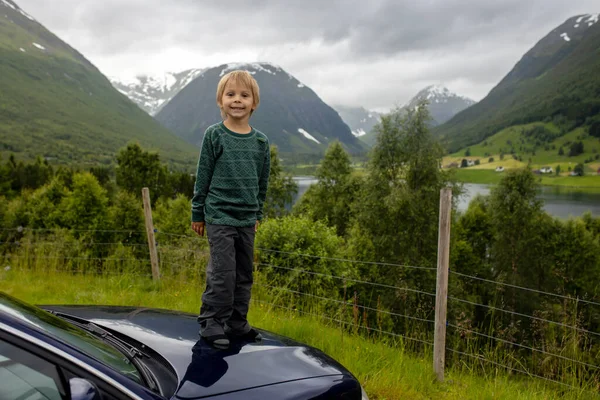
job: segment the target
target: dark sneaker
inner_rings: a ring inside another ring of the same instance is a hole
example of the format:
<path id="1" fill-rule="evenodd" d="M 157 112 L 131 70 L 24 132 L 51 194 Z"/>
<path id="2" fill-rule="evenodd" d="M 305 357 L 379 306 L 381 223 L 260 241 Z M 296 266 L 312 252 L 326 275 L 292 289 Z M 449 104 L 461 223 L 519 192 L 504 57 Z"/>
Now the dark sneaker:
<path id="1" fill-rule="evenodd" d="M 218 334 L 220 335 L 215 335 L 203 337 L 205 341 L 214 347 L 218 349 L 222 349 L 225 350 L 229 348 L 230 342 L 227 336 L 223 334 Z"/>
<path id="2" fill-rule="evenodd" d="M 247 333 L 237 336 L 235 336 L 239 338 L 248 341 L 253 341 L 257 342 L 262 340 L 262 335 L 257 331 L 253 328 L 251 328 Z"/>

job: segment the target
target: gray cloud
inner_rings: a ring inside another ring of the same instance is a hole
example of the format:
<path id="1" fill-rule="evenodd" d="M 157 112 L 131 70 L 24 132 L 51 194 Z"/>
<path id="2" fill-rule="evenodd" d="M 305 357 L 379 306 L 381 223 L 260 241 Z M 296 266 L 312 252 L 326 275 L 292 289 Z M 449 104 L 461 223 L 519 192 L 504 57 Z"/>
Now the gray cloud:
<path id="1" fill-rule="evenodd" d="M 525 52 L 552 29 L 573 15 L 600 11 L 596 0 L 565 1 L 561 0 L 431 0 L 427 1 L 401 0 L 288 0 L 257 0 L 250 2 L 227 3 L 204 0 L 52 0 L 19 0 L 21 7 L 82 53 L 108 75 L 125 75 L 174 71 L 235 61 L 270 61 L 280 65 L 312 88 L 327 102 L 384 109 L 406 101 L 426 84 L 445 83 L 450 89 L 479 100 L 503 77 Z"/>

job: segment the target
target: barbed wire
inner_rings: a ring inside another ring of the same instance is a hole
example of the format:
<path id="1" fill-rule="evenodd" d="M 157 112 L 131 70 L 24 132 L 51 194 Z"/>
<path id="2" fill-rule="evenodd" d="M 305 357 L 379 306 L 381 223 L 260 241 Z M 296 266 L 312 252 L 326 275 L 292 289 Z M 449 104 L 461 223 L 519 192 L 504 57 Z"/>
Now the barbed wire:
<path id="1" fill-rule="evenodd" d="M 567 296 L 554 293 L 547 292 L 535 289 L 520 286 L 506 283 L 502 282 L 493 281 L 488 279 L 478 277 L 464 274 L 450 270 L 450 273 L 459 276 L 472 279 L 494 284 L 513 288 L 540 294 L 552 296 L 563 299 L 595 305 L 600 306 L 600 302 L 591 301 L 579 298 L 575 298 Z"/>
<path id="2" fill-rule="evenodd" d="M 140 277 L 151 278 L 153 273 L 150 272 L 144 273 L 140 271 L 105 271 L 78 269 L 52 268 L 41 271 L 36 270 L 35 272 L 50 273 L 59 273 L 69 275 L 92 275 L 95 277 L 100 278 L 106 276 L 136 277 Z M 7 272 L 14 269 L 10 268 Z M 13 270 L 19 270 L 16 268 Z M 2 272 L 1 268 L 0 272 Z"/>
<path id="3" fill-rule="evenodd" d="M 108 261 L 128 261 L 145 262 L 149 262 L 151 259 L 143 258 L 138 258 L 140 259 L 132 258 L 121 258 L 99 257 L 79 257 L 57 256 L 39 256 L 34 254 L 20 255 L 8 254 L 5 258 L 32 259 L 54 259 L 77 260 L 82 260 L 97 261 L 101 260 Z"/>
<path id="4" fill-rule="evenodd" d="M 281 254 L 285 254 L 304 257 L 311 258 L 316 258 L 324 260 L 336 261 L 341 262 L 358 263 L 368 265 L 372 265 L 389 266 L 424 270 L 437 270 L 437 268 L 431 267 L 413 266 L 401 264 L 367 261 L 363 261 L 348 259 L 331 257 L 311 255 L 309 254 L 297 253 L 278 250 L 262 248 L 263 247 L 257 247 L 258 250 L 268 252 L 272 252 Z"/>
<path id="5" fill-rule="evenodd" d="M 116 233 L 128 233 L 132 234 L 135 233 L 146 234 L 146 231 L 126 230 L 112 230 L 90 229 L 85 229 L 63 228 L 33 228 L 19 227 L 17 228 L 0 228 L 0 231 L 13 231 L 22 232 L 26 231 L 39 232 L 57 232 L 61 231 L 80 232 L 93 232 Z"/>
<path id="6" fill-rule="evenodd" d="M 205 236 L 201 236 L 197 235 L 196 236 L 181 234 L 177 234 L 165 232 L 159 230 L 155 230 L 155 233 L 164 235 L 172 237 L 183 238 L 197 239 L 205 241 L 209 241 L 206 235 Z"/>
<path id="7" fill-rule="evenodd" d="M 456 329 L 479 336 L 498 341 L 506 344 L 511 345 L 550 356 L 556 357 L 564 360 L 580 364 L 591 368 L 600 370 L 598 366 L 553 353 L 521 344 L 513 342 L 507 340 L 464 328 L 458 326 L 447 322 L 447 326 Z"/>
<path id="8" fill-rule="evenodd" d="M 446 347 L 446 350 L 463 356 L 467 356 L 476 359 L 476 360 L 486 362 L 509 370 L 515 372 L 527 375 L 533 378 L 538 378 L 550 382 L 562 385 L 576 390 L 580 390 L 582 389 L 571 385 L 558 381 L 539 375 L 531 373 L 525 370 L 520 370 L 497 362 L 475 355 L 463 352 L 450 348 Z"/>
<path id="9" fill-rule="evenodd" d="M 38 241 L 34 242 L 28 241 L 14 241 L 12 242 L 0 241 L 0 244 L 6 244 L 19 246 L 26 245 L 36 245 L 40 244 L 45 245 L 55 245 L 59 244 L 62 246 L 73 246 L 77 245 L 94 246 L 100 246 L 121 245 L 127 247 L 133 247 L 137 246 L 148 247 L 148 243 L 134 243 L 112 242 L 59 242 L 59 243 L 51 241 Z"/>
<path id="10" fill-rule="evenodd" d="M 274 268 L 306 273 L 308 274 L 327 277 L 333 278 L 345 281 L 376 286 L 385 288 L 411 292 L 428 295 L 429 296 L 435 297 L 435 294 L 427 292 L 414 289 L 383 284 L 364 281 L 355 279 L 316 272 L 294 268 L 278 266 L 271 264 L 261 263 L 257 263 L 257 265 L 267 266 Z"/>
<path id="11" fill-rule="evenodd" d="M 209 254 L 209 250 L 205 248 L 204 249 L 200 248 L 196 249 L 189 249 L 168 245 L 160 244 L 160 242 L 157 246 L 157 249 L 170 249 L 181 252 L 188 253 L 196 254 L 199 253 L 205 254 Z"/>
<path id="12" fill-rule="evenodd" d="M 268 302 L 253 299 L 252 302 L 264 304 L 273 306 L 279 308 L 285 309 L 289 311 L 301 313 L 303 314 L 325 319 L 334 322 L 346 325 L 356 326 L 356 325 L 352 322 L 345 321 L 322 315 L 288 307 L 283 306 Z M 415 338 L 409 337 L 404 335 L 372 328 L 365 326 L 358 326 L 356 327 L 360 329 L 365 329 L 370 331 L 395 337 L 399 337 L 404 339 L 413 341 L 433 346 L 433 342 Z"/>
<path id="13" fill-rule="evenodd" d="M 538 317 L 508 310 L 474 302 L 458 298 L 449 295 L 447 299 L 475 306 L 480 306 L 491 310 L 498 311 L 509 314 L 528 318 L 539 321 L 553 324 L 559 326 L 576 330 L 585 333 L 600 336 L 600 333 L 595 332 L 574 326 Z"/>
<path id="14" fill-rule="evenodd" d="M 378 309 L 354 303 L 350 301 L 344 301 L 311 294 L 280 287 L 261 284 L 255 281 L 254 285 L 257 286 L 280 290 L 309 297 L 332 302 L 339 304 L 342 304 L 346 306 L 355 306 L 359 308 L 393 316 L 401 317 L 420 321 L 433 323 L 436 321 L 427 319 L 406 315 Z"/>

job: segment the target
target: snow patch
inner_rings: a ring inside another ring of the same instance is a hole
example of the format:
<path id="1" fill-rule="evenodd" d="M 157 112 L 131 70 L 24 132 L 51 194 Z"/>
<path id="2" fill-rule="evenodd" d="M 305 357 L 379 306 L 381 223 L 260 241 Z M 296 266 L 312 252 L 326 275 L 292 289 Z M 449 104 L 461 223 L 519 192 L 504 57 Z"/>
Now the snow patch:
<path id="1" fill-rule="evenodd" d="M 30 20 L 33 21 L 35 21 L 35 19 L 25 12 L 21 10 L 20 9 L 20 13 Z"/>
<path id="2" fill-rule="evenodd" d="M 14 6 L 14 5 L 5 0 L 0 0 L 1 3 L 10 8 L 20 13 L 27 18 L 33 21 L 35 21 L 35 19 L 25 12 L 19 8 Z"/>
<path id="3" fill-rule="evenodd" d="M 26 52 L 26 50 L 24 48 L 20 48 L 21 53 L 22 52 Z"/>
<path id="4" fill-rule="evenodd" d="M 173 86 L 177 83 L 177 79 L 171 73 L 167 73 L 165 77 L 164 88 L 165 86 L 166 90 L 171 90 Z"/>
<path id="5" fill-rule="evenodd" d="M 577 25 L 578 24 L 583 20 L 584 17 L 585 19 L 585 16 L 589 15 L 587 14 L 580 16 L 576 21 Z"/>
<path id="6" fill-rule="evenodd" d="M 600 13 L 596 13 L 598 14 L 590 14 L 590 16 L 587 20 L 589 26 L 591 26 L 593 24 L 598 22 L 600 17 Z"/>
<path id="7" fill-rule="evenodd" d="M 297 87 L 300 88 L 301 88 L 305 87 L 305 85 L 301 83 L 298 83 Z"/>
<path id="8" fill-rule="evenodd" d="M 577 28 L 581 25 L 577 24 L 576 24 L 575 23 L 574 28 Z"/>
<path id="9" fill-rule="evenodd" d="M 299 128 L 298 131 L 300 133 L 305 137 L 308 139 L 313 141 L 319 144 L 321 144 L 318 140 L 308 133 L 308 132 L 301 128 Z"/>
<path id="10" fill-rule="evenodd" d="M 43 46 L 37 43 L 33 42 L 32 45 L 41 50 L 45 50 L 47 49 Z"/>
<path id="11" fill-rule="evenodd" d="M 355 137 L 360 137 L 365 135 L 366 133 L 364 129 L 360 128 L 359 129 L 353 130 L 352 133 Z"/>
<path id="12" fill-rule="evenodd" d="M 2 3 L 3 4 L 8 7 L 13 9 L 13 10 L 17 11 L 17 8 L 13 5 L 5 0 L 0 0 Z"/>
<path id="13" fill-rule="evenodd" d="M 565 41 L 569 42 L 571 40 L 568 35 L 567 33 L 563 33 L 559 36 L 562 37 Z"/>
<path id="14" fill-rule="evenodd" d="M 220 73 L 220 77 L 231 71 L 236 70 L 246 70 L 252 74 L 254 74 L 258 71 L 266 72 L 272 75 L 276 75 L 276 71 L 281 71 L 281 68 L 273 64 L 269 63 L 229 63 Z"/>
<path id="15" fill-rule="evenodd" d="M 196 69 L 191 71 L 188 75 L 182 82 L 180 86 L 182 88 L 186 86 L 192 81 L 202 74 L 207 69 Z"/>

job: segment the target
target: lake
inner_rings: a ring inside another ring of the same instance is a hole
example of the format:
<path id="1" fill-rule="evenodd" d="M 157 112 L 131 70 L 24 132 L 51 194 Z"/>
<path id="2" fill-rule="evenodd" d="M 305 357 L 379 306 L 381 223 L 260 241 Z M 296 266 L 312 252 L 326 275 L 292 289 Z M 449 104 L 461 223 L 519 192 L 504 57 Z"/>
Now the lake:
<path id="1" fill-rule="evenodd" d="M 544 202 L 544 209 L 551 215 L 561 218 L 567 218 L 571 216 L 579 216 L 586 212 L 590 211 L 593 216 L 600 217 L 600 193 L 587 193 L 571 188 L 551 187 L 543 186 L 538 197 Z M 459 200 L 457 207 L 459 211 L 463 211 L 467 209 L 469 202 L 478 194 L 489 195 L 491 187 L 489 185 L 479 184 L 464 184 L 465 193 Z M 309 176 L 298 176 L 293 179 L 298 185 L 298 193 L 294 200 L 294 202 L 301 197 L 312 184 L 317 182 L 316 178 Z"/>

